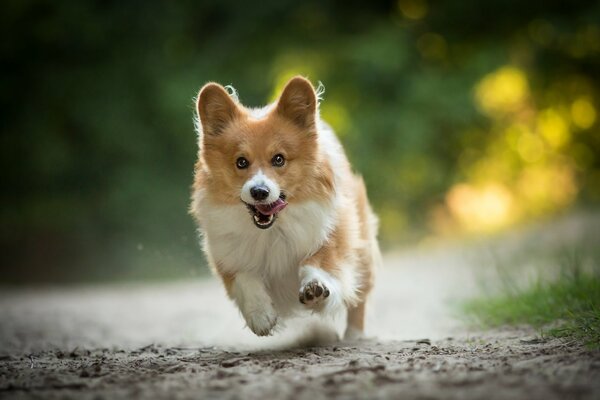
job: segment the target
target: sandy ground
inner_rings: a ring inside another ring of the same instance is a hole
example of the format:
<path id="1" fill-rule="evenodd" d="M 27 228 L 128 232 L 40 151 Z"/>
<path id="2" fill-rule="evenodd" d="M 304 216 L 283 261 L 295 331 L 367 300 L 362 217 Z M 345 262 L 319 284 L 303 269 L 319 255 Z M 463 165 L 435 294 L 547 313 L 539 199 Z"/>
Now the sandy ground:
<path id="1" fill-rule="evenodd" d="M 368 313 L 368 340 L 357 342 L 339 342 L 336 337 L 343 328 L 342 320 L 325 323 L 311 316 L 291 321 L 272 338 L 253 337 L 215 279 L 163 284 L 30 289 L 3 289 L 0 294 L 0 398 L 86 398 L 97 399 L 132 398 L 203 398 L 244 399 L 297 398 L 442 398 L 446 399 L 505 398 L 600 398 L 600 352 L 589 350 L 579 344 L 538 337 L 537 332 L 526 327 L 480 332 L 473 330 L 457 316 L 456 303 L 480 293 L 481 280 L 490 279 L 489 268 L 482 268 L 499 254 L 514 253 L 528 242 L 545 247 L 579 242 L 585 233 L 580 220 L 565 219 L 551 230 L 540 227 L 493 242 L 387 254 Z M 599 220 L 584 218 L 585 223 L 595 227 Z"/>

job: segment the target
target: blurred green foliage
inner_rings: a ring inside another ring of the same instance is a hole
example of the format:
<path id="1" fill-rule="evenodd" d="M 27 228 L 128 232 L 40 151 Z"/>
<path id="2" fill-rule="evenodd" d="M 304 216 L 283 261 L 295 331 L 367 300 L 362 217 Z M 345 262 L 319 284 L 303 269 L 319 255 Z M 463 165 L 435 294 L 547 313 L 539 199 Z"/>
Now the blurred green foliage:
<path id="1" fill-rule="evenodd" d="M 365 176 L 373 203 L 382 220 L 382 238 L 387 245 L 452 232 L 482 232 L 559 211 L 579 201 L 596 202 L 599 198 L 598 72 L 600 65 L 600 4 L 595 1 L 438 1 L 412 0 L 365 2 L 267 0 L 259 4 L 239 1 L 84 1 L 7 0 L 0 4 L 2 133 L 0 238 L 4 281 L 51 281 L 189 276 L 204 271 L 194 226 L 187 211 L 196 147 L 192 121 L 193 98 L 202 84 L 210 80 L 237 87 L 244 105 L 264 105 L 289 76 L 300 73 L 327 86 L 321 114 L 336 128 L 356 169 Z M 553 186 L 558 195 L 546 195 Z"/>

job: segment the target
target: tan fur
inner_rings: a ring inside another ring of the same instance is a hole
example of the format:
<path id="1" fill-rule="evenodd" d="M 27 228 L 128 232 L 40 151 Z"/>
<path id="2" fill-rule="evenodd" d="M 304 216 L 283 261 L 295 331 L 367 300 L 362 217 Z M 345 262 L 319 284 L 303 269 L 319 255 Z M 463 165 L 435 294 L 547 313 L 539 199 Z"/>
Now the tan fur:
<path id="1" fill-rule="evenodd" d="M 321 248 L 313 254 L 308 254 L 303 264 L 321 268 L 334 276 L 340 276 L 344 265 L 341 260 L 355 259 L 359 277 L 356 301 L 348 305 L 348 326 L 360 331 L 364 330 L 364 303 L 373 286 L 373 270 L 378 250 L 376 242 L 376 219 L 369 205 L 364 184 L 361 178 L 353 174 L 347 162 L 337 168 L 342 170 L 335 171 L 342 181 L 335 184 L 331 162 L 319 152 L 316 126 L 317 98 L 311 84 L 303 78 L 297 77 L 289 82 L 277 103 L 264 118 L 254 119 L 248 110 L 231 98 L 221 85 L 210 83 L 202 88 L 198 97 L 198 113 L 202 122 L 203 133 L 200 139 L 198 160 L 195 166 L 194 191 L 204 190 L 215 203 L 244 206 L 240 203 L 240 189 L 246 180 L 260 169 L 267 176 L 277 181 L 284 190 L 290 207 L 297 203 L 313 200 L 327 201 L 335 195 L 335 190 L 341 190 L 350 201 L 336 210 L 337 221 L 336 225 Z M 230 297 L 235 274 L 224 272 L 224 268 L 208 255 L 210 266 L 221 276 Z M 274 154 L 283 154 L 287 163 L 280 168 L 270 165 Z M 244 157 L 251 162 L 247 169 L 236 169 L 235 164 L 237 157 Z M 202 215 L 192 206 L 191 212 L 198 222 L 202 224 Z"/>
<path id="2" fill-rule="evenodd" d="M 216 201 L 226 204 L 236 204 L 240 203 L 239 190 L 245 181 L 260 169 L 268 176 L 276 178 L 290 195 L 287 200 L 290 204 L 311 199 L 327 199 L 333 191 L 333 180 L 331 168 L 327 161 L 320 159 L 317 150 L 316 134 L 313 127 L 307 132 L 280 116 L 276 109 L 264 119 L 257 120 L 250 117 L 242 107 L 231 102 L 231 106 L 235 106 L 238 111 L 229 115 L 236 115 L 216 134 L 207 132 L 203 135 L 199 157 L 195 170 L 194 190 L 204 187 L 213 195 Z M 281 153 L 287 161 L 285 167 L 277 168 L 271 165 L 272 156 Z M 239 157 L 246 157 L 251 163 L 249 168 L 241 170 L 234 167 L 235 161 Z M 206 89 L 202 89 L 199 98 L 199 103 Z M 228 94 L 223 90 L 222 96 L 229 98 Z M 206 86 L 212 91 L 213 83 Z"/>

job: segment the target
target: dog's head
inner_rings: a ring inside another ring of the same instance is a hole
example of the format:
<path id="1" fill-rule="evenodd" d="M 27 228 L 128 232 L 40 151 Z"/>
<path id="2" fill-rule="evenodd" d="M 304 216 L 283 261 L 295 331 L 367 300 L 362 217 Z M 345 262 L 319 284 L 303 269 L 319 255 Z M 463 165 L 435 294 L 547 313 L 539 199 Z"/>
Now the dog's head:
<path id="1" fill-rule="evenodd" d="M 248 208 L 253 222 L 258 228 L 266 229 L 272 226 L 278 215 L 289 205 L 302 201 L 327 199 L 333 189 L 333 180 L 330 165 L 319 150 L 318 131 L 318 100 L 314 89 L 309 81 L 301 77 L 295 77 L 288 82 L 278 100 L 262 112 L 254 112 L 244 107 L 221 86 L 211 82 L 201 89 L 197 99 L 197 110 L 200 123 L 200 171 L 196 171 L 208 197 L 219 204 L 236 205 Z"/>

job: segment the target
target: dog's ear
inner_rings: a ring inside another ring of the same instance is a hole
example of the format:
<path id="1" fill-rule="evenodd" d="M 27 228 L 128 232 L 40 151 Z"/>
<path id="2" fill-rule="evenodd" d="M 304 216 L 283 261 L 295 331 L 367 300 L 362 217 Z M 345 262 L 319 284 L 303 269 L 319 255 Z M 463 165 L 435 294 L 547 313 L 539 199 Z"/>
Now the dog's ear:
<path id="1" fill-rule="evenodd" d="M 221 85 L 214 83 L 207 83 L 200 91 L 198 96 L 196 106 L 202 127 L 203 135 L 219 135 L 227 125 L 237 117 L 241 115 L 241 112 L 237 105 L 227 92 Z"/>
<path id="2" fill-rule="evenodd" d="M 304 129 L 310 130 L 314 129 L 317 109 L 317 97 L 314 89 L 310 81 L 300 76 L 296 76 L 287 83 L 277 103 L 276 112 L 294 123 Z"/>

